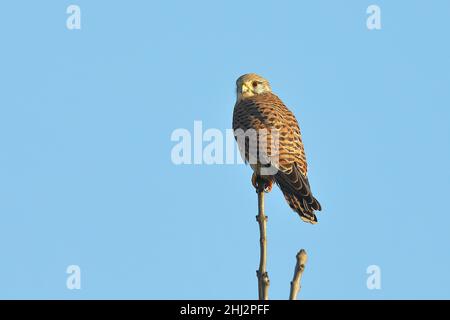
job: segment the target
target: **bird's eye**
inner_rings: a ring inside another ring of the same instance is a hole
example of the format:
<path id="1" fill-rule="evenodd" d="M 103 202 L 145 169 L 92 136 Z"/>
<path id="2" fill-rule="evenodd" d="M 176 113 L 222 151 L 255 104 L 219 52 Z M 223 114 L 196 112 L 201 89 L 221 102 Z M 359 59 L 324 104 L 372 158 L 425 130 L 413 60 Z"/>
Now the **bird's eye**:
<path id="1" fill-rule="evenodd" d="M 258 86 L 258 82 L 257 81 L 253 81 L 252 84 L 253 87 L 257 87 Z"/>

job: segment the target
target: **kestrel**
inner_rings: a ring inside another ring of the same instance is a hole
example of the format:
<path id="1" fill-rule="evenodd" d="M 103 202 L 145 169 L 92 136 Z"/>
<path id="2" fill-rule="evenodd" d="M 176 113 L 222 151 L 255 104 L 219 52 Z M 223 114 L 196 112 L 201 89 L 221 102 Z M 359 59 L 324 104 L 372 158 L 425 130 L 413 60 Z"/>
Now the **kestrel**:
<path id="1" fill-rule="evenodd" d="M 290 207 L 297 212 L 302 220 L 314 224 L 318 222 L 314 211 L 321 211 L 321 205 L 312 194 L 307 176 L 307 164 L 299 126 L 294 115 L 272 91 L 269 82 L 258 74 L 245 74 L 237 79 L 237 100 L 234 108 L 233 119 L 233 127 L 242 157 L 250 164 L 253 170 L 252 182 L 256 189 L 259 176 L 264 182 L 264 188 L 266 192 L 270 191 L 274 182 L 279 186 Z M 258 133 L 255 144 L 250 143 L 248 136 L 243 140 L 239 140 L 237 132 L 245 132 L 253 131 Z M 274 170 L 264 173 L 263 169 L 268 167 Z"/>

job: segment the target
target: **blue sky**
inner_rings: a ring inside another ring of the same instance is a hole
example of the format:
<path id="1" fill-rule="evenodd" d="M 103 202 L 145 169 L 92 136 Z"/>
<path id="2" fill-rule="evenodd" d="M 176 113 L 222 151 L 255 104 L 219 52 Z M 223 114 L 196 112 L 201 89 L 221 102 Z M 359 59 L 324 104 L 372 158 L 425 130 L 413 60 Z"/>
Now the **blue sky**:
<path id="1" fill-rule="evenodd" d="M 324 208 L 315 227 L 304 223 L 288 207 L 277 188 L 267 196 L 270 298 L 286 299 L 298 249 L 305 248 L 310 255 L 300 294 L 305 299 L 450 298 L 450 206 L 448 200 L 450 188 L 450 56 L 449 33 L 450 3 L 446 1 L 340 1 L 325 1 L 9 1 L 0 5 L 0 255 L 0 298 L 253 299 L 257 297 L 258 229 L 256 222 L 256 195 L 250 184 L 251 168 L 241 165 L 174 165 L 171 160 L 171 133 L 180 127 L 192 131 L 195 120 L 203 121 L 203 128 L 230 129 L 236 80 L 243 73 L 256 72 L 271 80 L 272 88 L 295 113 L 301 126 L 309 164 L 309 179 L 314 192 Z M 382 30 L 371 31 L 366 28 L 367 7 L 374 3 L 381 7 Z M 66 7 L 72 3 L 81 7 L 81 30 L 66 29 Z M 81 266 L 81 290 L 66 289 L 66 268 L 70 265 Z M 377 264 L 381 269 L 381 290 L 366 289 L 366 267 Z"/>

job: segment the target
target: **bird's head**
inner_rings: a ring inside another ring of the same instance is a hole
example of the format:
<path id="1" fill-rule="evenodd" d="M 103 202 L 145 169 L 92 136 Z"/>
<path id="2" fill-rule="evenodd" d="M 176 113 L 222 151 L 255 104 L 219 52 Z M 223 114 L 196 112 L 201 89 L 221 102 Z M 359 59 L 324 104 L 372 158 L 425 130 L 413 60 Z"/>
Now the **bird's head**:
<path id="1" fill-rule="evenodd" d="M 237 100 L 239 101 L 246 98 L 251 97 L 258 94 L 269 92 L 271 92 L 271 88 L 269 83 L 266 79 L 256 74 L 251 73 L 243 75 L 237 79 L 236 83 L 237 87 L 236 89 L 237 95 Z"/>

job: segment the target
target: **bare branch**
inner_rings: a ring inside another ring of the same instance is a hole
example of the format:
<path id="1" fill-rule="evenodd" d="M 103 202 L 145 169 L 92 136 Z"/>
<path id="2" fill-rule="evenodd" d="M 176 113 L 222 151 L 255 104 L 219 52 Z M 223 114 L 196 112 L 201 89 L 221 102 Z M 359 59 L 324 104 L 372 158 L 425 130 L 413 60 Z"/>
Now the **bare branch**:
<path id="1" fill-rule="evenodd" d="M 290 296 L 289 299 L 292 300 L 296 300 L 301 287 L 301 280 L 305 267 L 307 260 L 307 255 L 306 250 L 302 249 L 297 253 L 296 258 L 297 260 L 293 279 L 291 282 Z"/>
<path id="2" fill-rule="evenodd" d="M 258 292 L 259 300 L 268 300 L 268 294 L 270 283 L 268 274 L 266 270 L 267 254 L 267 246 L 266 229 L 267 221 L 268 217 L 264 214 L 264 183 L 262 179 L 258 179 L 257 184 L 258 186 L 257 190 L 258 198 L 258 214 L 255 219 L 258 221 L 260 233 L 260 257 L 259 270 L 256 271 L 258 280 Z"/>

